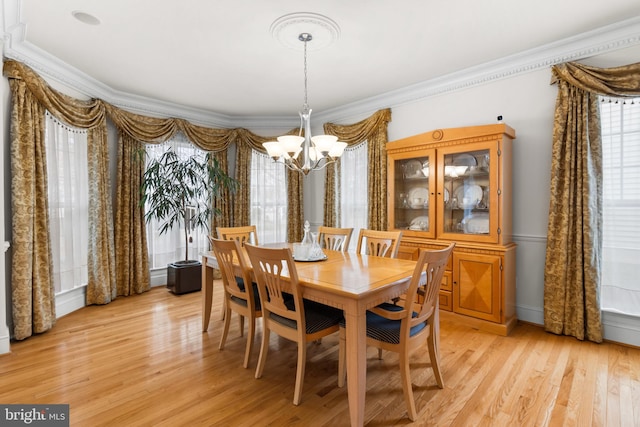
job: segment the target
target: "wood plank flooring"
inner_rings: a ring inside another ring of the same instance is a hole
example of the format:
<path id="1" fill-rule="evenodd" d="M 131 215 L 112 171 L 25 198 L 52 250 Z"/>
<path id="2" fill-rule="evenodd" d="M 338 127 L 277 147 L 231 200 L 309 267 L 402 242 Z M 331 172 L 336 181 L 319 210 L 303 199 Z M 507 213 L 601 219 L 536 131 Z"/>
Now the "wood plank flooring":
<path id="1" fill-rule="evenodd" d="M 259 326 L 249 370 L 242 367 L 245 339 L 239 335 L 239 323 L 234 315 L 225 350 L 217 350 L 222 327 L 220 316 L 221 284 L 215 283 L 213 320 L 207 333 L 201 332 L 201 292 L 177 296 L 160 287 L 141 295 L 118 299 L 106 306 L 89 306 L 60 319 L 51 331 L 11 345 L 11 354 L 0 355 L 0 404 L 70 403 L 71 426 L 348 426 L 349 420 L 346 388 L 337 388 L 337 335 L 309 345 L 306 375 L 301 406 L 292 405 L 296 358 L 296 345 L 273 335 L 263 379 L 253 378 L 262 331 Z M 406 416 L 396 355 L 387 353 L 378 361 L 376 349 L 369 349 L 366 406 L 367 426 L 579 426 L 640 426 L 640 349 L 605 343 L 600 345 L 545 333 L 541 328 L 520 323 L 509 338 L 481 332 L 458 323 L 445 312 L 441 317 L 441 348 L 445 389 L 437 389 L 425 348 L 412 354 L 412 378 L 420 420 L 412 424 Z"/>

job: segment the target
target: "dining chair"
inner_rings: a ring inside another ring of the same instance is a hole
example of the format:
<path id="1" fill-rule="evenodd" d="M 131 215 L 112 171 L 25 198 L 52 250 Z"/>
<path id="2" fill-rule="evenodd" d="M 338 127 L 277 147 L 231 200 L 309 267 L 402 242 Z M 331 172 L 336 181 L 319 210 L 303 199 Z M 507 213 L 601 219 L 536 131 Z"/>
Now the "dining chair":
<path id="1" fill-rule="evenodd" d="M 339 323 L 343 317 L 342 311 L 325 305 L 304 299 L 302 293 L 294 260 L 290 248 L 265 248 L 246 244 L 245 247 L 250 259 L 262 304 L 263 322 L 263 330 L 262 341 L 255 378 L 261 378 L 263 373 L 269 348 L 270 332 L 273 331 L 282 337 L 297 343 L 298 353 L 293 405 L 300 405 L 305 372 L 307 344 L 339 330 Z"/>
<path id="2" fill-rule="evenodd" d="M 334 227 L 320 226 L 318 229 L 318 241 L 323 247 L 329 250 L 333 250 L 345 252 L 348 250 L 350 239 L 354 228 L 338 228 Z"/>
<path id="3" fill-rule="evenodd" d="M 384 303 L 368 310 L 366 314 L 366 325 L 367 345 L 398 353 L 403 392 L 410 420 L 417 421 L 417 413 L 412 388 L 409 359 L 410 352 L 427 342 L 430 361 L 438 387 L 443 389 L 444 383 L 440 366 L 438 300 L 439 290 L 448 259 L 455 245 L 453 243 L 441 250 L 421 250 L 407 292 L 403 305 Z M 340 326 L 338 387 L 344 386 L 346 370 L 346 336 L 344 320 Z"/>
<path id="4" fill-rule="evenodd" d="M 392 258 L 396 258 L 398 252 L 400 240 L 402 235 L 402 231 L 382 231 L 366 229 L 360 229 L 357 245 L 357 253 L 363 253 L 368 255 L 372 255 Z"/>
<path id="5" fill-rule="evenodd" d="M 233 240 L 212 239 L 213 250 L 219 265 L 224 289 L 224 326 L 218 350 L 223 350 L 228 335 L 231 312 L 237 313 L 240 318 L 240 335 L 244 335 L 244 319 L 248 318 L 248 334 L 243 365 L 246 369 L 249 364 L 256 328 L 256 319 L 262 317 L 261 303 L 256 284 L 251 281 L 251 271 L 243 254 L 239 241 Z M 237 277 L 234 268 L 234 261 L 240 266 L 241 275 Z"/>
<path id="6" fill-rule="evenodd" d="M 217 227 L 218 238 L 224 240 L 230 240 L 232 239 L 237 240 L 243 245 L 246 243 L 250 243 L 255 245 L 259 245 L 257 233 L 257 229 L 255 225 L 248 225 L 250 226 L 226 227 Z"/>

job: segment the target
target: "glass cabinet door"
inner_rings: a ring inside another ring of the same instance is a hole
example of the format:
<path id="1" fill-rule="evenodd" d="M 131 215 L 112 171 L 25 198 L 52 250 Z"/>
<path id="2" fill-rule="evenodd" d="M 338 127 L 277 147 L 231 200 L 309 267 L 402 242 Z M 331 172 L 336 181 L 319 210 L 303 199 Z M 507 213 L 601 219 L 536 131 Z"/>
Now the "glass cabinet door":
<path id="1" fill-rule="evenodd" d="M 493 203 L 492 198 L 497 197 L 497 151 L 496 144 L 490 143 L 467 144 L 461 148 L 447 148 L 439 150 L 438 156 L 439 164 L 438 174 L 439 182 L 439 201 L 440 205 L 438 227 L 440 237 L 459 240 L 480 241 L 486 242 L 497 241 L 497 215 L 498 203 Z"/>
<path id="2" fill-rule="evenodd" d="M 390 201 L 389 206 L 394 206 L 390 213 L 390 224 L 393 229 L 403 230 L 403 234 L 408 235 L 418 234 L 427 237 L 435 237 L 435 180 L 436 172 L 434 150 L 421 150 L 420 155 L 412 154 L 416 157 L 390 158 L 390 166 L 393 179 L 390 183 Z"/>

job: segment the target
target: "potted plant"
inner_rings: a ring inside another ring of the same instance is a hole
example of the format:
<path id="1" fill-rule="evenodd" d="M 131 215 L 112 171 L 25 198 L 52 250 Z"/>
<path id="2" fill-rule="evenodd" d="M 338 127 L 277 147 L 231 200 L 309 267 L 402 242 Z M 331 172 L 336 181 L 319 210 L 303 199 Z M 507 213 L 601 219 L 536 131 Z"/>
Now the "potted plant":
<path id="1" fill-rule="evenodd" d="M 218 161 L 209 153 L 204 156 L 180 154 L 170 148 L 158 158 L 152 160 L 148 163 L 142 179 L 141 190 L 141 204 L 146 207 L 145 220 L 148 222 L 156 218 L 161 224 L 158 234 L 162 235 L 175 226 L 183 226 L 184 230 L 185 253 L 184 259 L 167 265 L 167 287 L 176 294 L 201 290 L 201 262 L 189 258 L 189 244 L 193 230 L 198 229 L 208 230 L 212 215 L 219 215 L 220 211 L 213 207 L 213 200 L 224 189 L 235 190 L 237 182 L 226 174 L 220 167 Z"/>

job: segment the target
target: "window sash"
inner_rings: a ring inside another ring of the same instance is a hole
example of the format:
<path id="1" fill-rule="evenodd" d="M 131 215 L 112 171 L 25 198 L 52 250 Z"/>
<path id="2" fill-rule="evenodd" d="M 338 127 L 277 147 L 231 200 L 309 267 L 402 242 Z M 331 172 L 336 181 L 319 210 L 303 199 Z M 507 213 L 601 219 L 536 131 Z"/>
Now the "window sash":
<path id="1" fill-rule="evenodd" d="M 368 144 L 366 141 L 346 149 L 340 159 L 340 169 L 339 173 L 340 177 L 336 181 L 336 185 L 340 186 L 336 190 L 336 197 L 338 217 L 338 227 L 346 228 L 350 227 L 354 229 L 355 238 L 351 238 L 348 251 L 355 252 L 357 244 L 357 234 L 361 228 L 368 228 Z"/>
<path id="2" fill-rule="evenodd" d="M 86 285 L 88 280 L 87 260 L 88 256 L 88 171 L 87 148 L 87 132 L 62 123 L 46 111 L 45 120 L 45 140 L 47 160 L 47 172 L 50 234 L 52 255 L 54 288 L 57 295 Z"/>
<path id="3" fill-rule="evenodd" d="M 600 104 L 603 162 L 603 236 L 601 298 L 601 306 L 603 310 L 617 312 L 640 317 L 640 283 L 637 279 L 640 275 L 640 223 L 637 219 L 640 211 L 640 97 L 627 101 L 603 98 Z"/>
<path id="4" fill-rule="evenodd" d="M 184 223 L 173 227 L 162 235 L 159 233 L 162 223 L 155 219 L 151 219 L 146 225 L 149 263 L 150 270 L 165 269 L 169 264 L 184 260 L 185 249 L 184 230 Z M 178 132 L 169 140 L 161 144 L 146 144 L 147 164 L 151 160 L 159 157 L 168 150 L 172 150 L 182 157 L 199 156 L 203 161 L 207 153 L 192 144 L 182 133 Z M 208 231 L 203 227 L 192 230 L 190 235 L 189 248 L 189 259 L 198 259 L 200 253 L 209 250 Z"/>
<path id="5" fill-rule="evenodd" d="M 273 161 L 269 156 L 252 149 L 251 160 L 250 191 L 250 221 L 252 225 L 256 225 L 259 243 L 266 243 L 285 242 L 287 238 L 287 191 L 286 168 L 282 163 Z"/>

